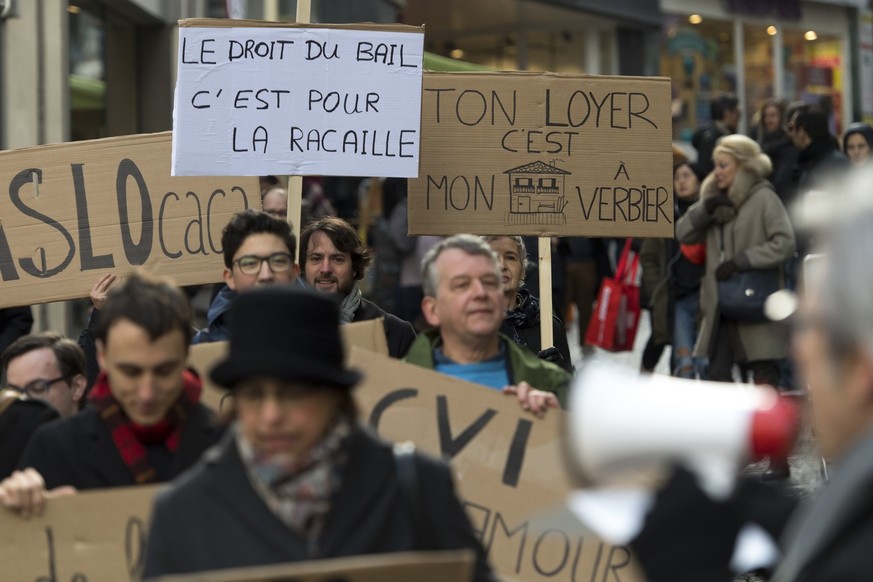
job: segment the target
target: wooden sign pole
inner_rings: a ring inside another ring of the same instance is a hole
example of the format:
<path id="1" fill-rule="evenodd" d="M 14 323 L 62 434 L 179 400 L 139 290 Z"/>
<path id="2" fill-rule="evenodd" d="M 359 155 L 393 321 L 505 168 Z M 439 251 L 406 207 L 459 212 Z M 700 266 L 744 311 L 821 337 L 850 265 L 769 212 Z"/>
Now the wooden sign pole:
<path id="1" fill-rule="evenodd" d="M 302 176 L 296 175 L 291 175 L 289 179 L 287 192 L 288 196 L 288 212 L 287 219 L 291 225 L 296 239 L 299 245 L 301 226 L 302 194 Z M 310 0 L 297 0 L 296 22 L 307 24 L 311 22 L 311 4 Z"/>
<path id="2" fill-rule="evenodd" d="M 539 266 L 538 265 L 540 296 L 540 318 L 541 340 L 541 349 L 545 349 L 554 345 L 552 318 L 553 316 L 552 294 L 551 241 L 551 237 L 538 237 L 538 244 Z"/>

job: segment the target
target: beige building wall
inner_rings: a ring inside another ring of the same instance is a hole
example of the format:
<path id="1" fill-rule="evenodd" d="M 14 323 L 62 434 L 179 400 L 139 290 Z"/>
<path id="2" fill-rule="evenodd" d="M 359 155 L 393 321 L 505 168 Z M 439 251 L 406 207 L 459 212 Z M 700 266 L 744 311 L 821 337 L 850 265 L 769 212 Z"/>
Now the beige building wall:
<path id="1" fill-rule="evenodd" d="M 68 139 L 69 117 L 67 11 L 67 0 L 19 1 L 17 17 L 7 19 L 3 24 L 1 45 L 3 78 L 0 99 L 2 110 L 2 143 L 4 148 L 11 149 L 64 141 Z M 70 336 L 69 309 L 65 302 L 34 306 L 35 330 L 53 329 Z"/>

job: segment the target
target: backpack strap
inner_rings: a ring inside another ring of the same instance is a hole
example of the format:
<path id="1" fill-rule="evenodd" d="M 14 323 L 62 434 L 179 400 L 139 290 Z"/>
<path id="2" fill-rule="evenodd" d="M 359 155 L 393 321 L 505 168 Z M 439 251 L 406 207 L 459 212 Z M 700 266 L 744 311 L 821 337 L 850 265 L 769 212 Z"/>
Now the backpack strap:
<path id="1" fill-rule="evenodd" d="M 413 548 L 417 550 L 426 550 L 439 549 L 433 537 L 433 533 L 424 514 L 424 501 L 421 497 L 416 459 L 416 449 L 413 442 L 396 443 L 393 448 L 397 480 L 402 503 L 408 516 L 412 521 L 414 536 Z"/>

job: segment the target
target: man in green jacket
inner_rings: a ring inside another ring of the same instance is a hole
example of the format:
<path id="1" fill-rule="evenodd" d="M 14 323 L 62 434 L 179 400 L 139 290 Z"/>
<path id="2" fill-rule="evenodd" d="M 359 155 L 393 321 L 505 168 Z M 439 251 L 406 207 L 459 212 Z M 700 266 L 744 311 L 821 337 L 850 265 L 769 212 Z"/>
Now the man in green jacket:
<path id="1" fill-rule="evenodd" d="M 564 403 L 570 376 L 557 366 L 526 352 L 498 331 L 505 317 L 506 305 L 498 260 L 491 248 L 478 237 L 470 235 L 456 235 L 441 241 L 426 254 L 422 262 L 423 293 L 422 312 L 428 324 L 436 328 L 419 336 L 409 349 L 405 361 L 496 389 L 516 396 L 522 409 L 541 416 L 551 408 L 557 408 Z"/>

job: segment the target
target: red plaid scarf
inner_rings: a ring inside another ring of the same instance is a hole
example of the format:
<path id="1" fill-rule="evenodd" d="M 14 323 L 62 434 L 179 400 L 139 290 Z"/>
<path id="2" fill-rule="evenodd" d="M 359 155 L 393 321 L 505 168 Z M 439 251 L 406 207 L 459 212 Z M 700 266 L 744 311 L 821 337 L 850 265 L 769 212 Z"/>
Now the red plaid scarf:
<path id="1" fill-rule="evenodd" d="M 179 449 L 182 427 L 191 409 L 199 402 L 202 386 L 200 378 L 192 370 L 185 370 L 183 374 L 183 392 L 171 407 L 166 417 L 154 425 L 148 426 L 137 425 L 130 420 L 112 394 L 106 374 L 102 371 L 98 376 L 89 396 L 96 410 L 109 430 L 114 444 L 126 466 L 130 469 L 137 484 L 152 483 L 157 482 L 157 474 L 148 461 L 146 445 L 163 443 L 171 453 Z"/>

